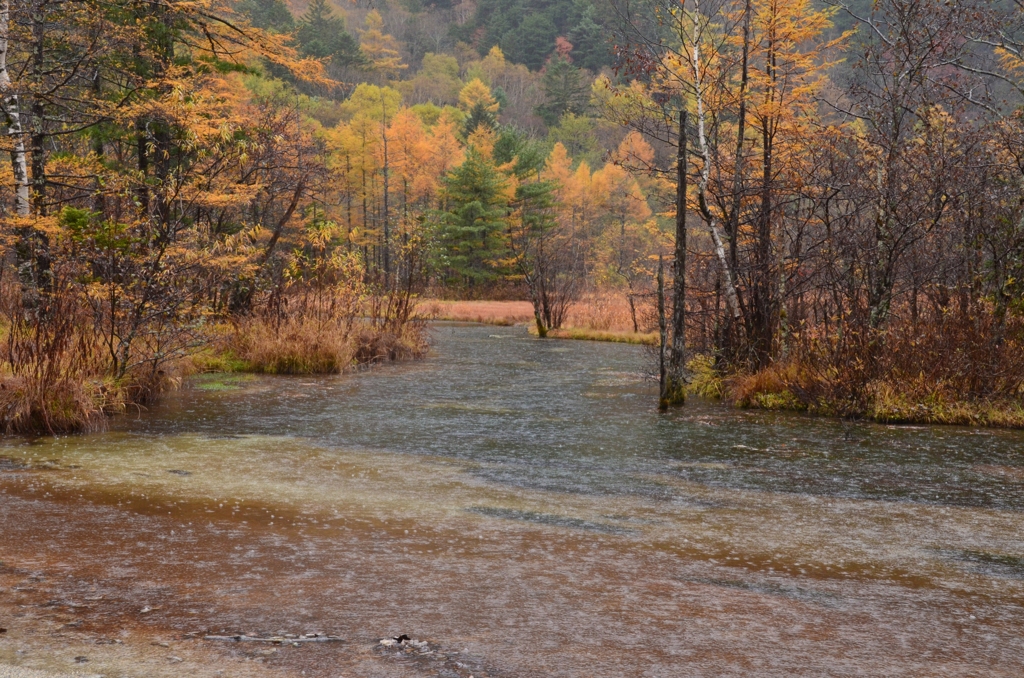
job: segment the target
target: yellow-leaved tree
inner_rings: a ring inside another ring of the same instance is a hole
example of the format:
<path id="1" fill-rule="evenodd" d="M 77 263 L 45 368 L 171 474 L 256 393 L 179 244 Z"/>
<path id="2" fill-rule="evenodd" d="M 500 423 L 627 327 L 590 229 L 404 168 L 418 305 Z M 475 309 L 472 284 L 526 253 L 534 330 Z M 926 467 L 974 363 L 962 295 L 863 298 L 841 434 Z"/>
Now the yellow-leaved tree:
<path id="1" fill-rule="evenodd" d="M 365 19 L 365 28 L 360 37 L 360 48 L 370 63 L 369 69 L 385 81 L 396 79 L 409 66 L 402 61 L 398 44 L 394 37 L 383 32 L 384 22 L 380 13 L 375 9 L 369 12 Z"/>

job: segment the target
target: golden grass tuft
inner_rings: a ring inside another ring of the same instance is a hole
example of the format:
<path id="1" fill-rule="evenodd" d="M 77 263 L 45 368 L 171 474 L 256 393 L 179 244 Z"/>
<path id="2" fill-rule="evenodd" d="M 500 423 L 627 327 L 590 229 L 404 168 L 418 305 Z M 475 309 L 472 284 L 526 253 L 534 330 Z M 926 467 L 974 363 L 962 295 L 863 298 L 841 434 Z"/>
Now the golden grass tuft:
<path id="1" fill-rule="evenodd" d="M 742 373 L 734 375 L 726 380 L 726 391 L 729 399 L 738 407 L 777 410 L 807 410 L 807 404 L 801 402 L 791 387 L 799 378 L 799 369 L 793 363 L 784 365 L 775 365 L 755 373 Z"/>
<path id="2" fill-rule="evenodd" d="M 0 381 L 0 421 L 4 422 L 6 433 L 13 434 L 34 432 L 55 434 L 74 431 L 95 430 L 102 428 L 103 410 L 94 385 L 72 380 L 62 380 L 56 384 L 47 384 L 31 377 L 9 376 Z"/>
<path id="3" fill-rule="evenodd" d="M 659 340 L 658 333 L 634 333 L 630 331 L 610 330 L 598 330 L 590 328 L 574 327 L 549 330 L 547 336 L 550 338 L 625 343 L 639 345 L 657 345 Z M 538 332 L 534 324 L 528 327 L 530 334 L 536 336 Z"/>
<path id="4" fill-rule="evenodd" d="M 254 317 L 239 323 L 234 335 L 230 340 L 230 355 L 243 362 L 247 371 L 271 374 L 300 374 L 337 373 L 354 363 L 356 351 L 355 346 L 348 333 L 333 325 L 327 327 L 308 322 L 300 318 L 283 320 L 279 323 L 269 323 Z"/>
<path id="5" fill-rule="evenodd" d="M 1021 402 L 982 399 L 969 401 L 957 398 L 945 389 L 937 389 L 922 393 L 909 393 L 898 391 L 891 383 L 875 382 L 868 387 L 871 394 L 867 418 L 883 423 L 922 423 L 1013 428 L 1024 428 L 1024 406 Z"/>
<path id="6" fill-rule="evenodd" d="M 687 391 L 690 395 L 709 400 L 715 400 L 724 398 L 726 394 L 726 388 L 723 378 L 716 367 L 714 357 L 706 355 L 696 355 L 688 361 L 687 366 L 690 376 L 690 381 L 687 387 Z"/>
<path id="7" fill-rule="evenodd" d="M 336 374 L 360 364 L 413 359 L 424 355 L 427 349 L 425 333 L 420 323 L 406 324 L 399 333 L 373 327 L 369 324 L 321 323 L 301 318 L 290 318 L 274 324 L 256 317 L 238 324 L 231 335 L 222 340 L 219 350 L 200 357 L 199 364 L 204 371 L 248 372 L 289 375 L 312 374 Z"/>
<path id="8" fill-rule="evenodd" d="M 849 417 L 890 424 L 926 424 L 976 426 L 1004 428 L 1024 428 L 1024 403 L 1018 400 L 994 398 L 990 399 L 964 397 L 948 384 L 930 383 L 923 379 L 899 381 L 876 379 L 867 384 L 860 399 L 840 399 L 807 395 L 822 392 L 821 376 L 812 377 L 794 361 L 784 364 L 771 366 L 758 372 L 737 374 L 724 379 L 724 395 L 736 406 L 755 409 L 805 411 L 820 415 Z"/>

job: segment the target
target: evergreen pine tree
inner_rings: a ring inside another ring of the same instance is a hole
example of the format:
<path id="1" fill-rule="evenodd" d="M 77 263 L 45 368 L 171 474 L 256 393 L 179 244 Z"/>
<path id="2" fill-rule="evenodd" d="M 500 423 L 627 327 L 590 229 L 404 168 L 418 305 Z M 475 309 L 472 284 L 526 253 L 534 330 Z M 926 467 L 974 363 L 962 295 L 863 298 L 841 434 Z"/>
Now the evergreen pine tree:
<path id="1" fill-rule="evenodd" d="M 438 255 L 435 259 L 435 266 L 445 273 L 449 283 L 469 285 L 495 280 L 503 272 L 502 263 L 506 248 L 504 237 L 508 204 L 505 179 L 493 164 L 474 149 L 470 149 L 464 162 L 445 177 L 443 189 L 443 204 L 447 207 L 439 213 L 437 237 Z"/>
<path id="2" fill-rule="evenodd" d="M 318 58 L 330 58 L 333 64 L 345 66 L 366 64 L 367 60 L 360 50 L 358 43 L 346 29 L 344 20 L 333 15 L 325 0 L 311 0 L 310 5 L 300 21 L 296 37 L 303 55 Z"/>
<path id="3" fill-rule="evenodd" d="M 501 42 L 501 46 L 510 60 L 524 64 L 532 69 L 538 69 L 542 67 L 547 56 L 554 50 L 556 38 L 558 34 L 557 28 L 553 20 L 547 14 L 531 14 L 516 27 L 506 32 Z"/>
<path id="4" fill-rule="evenodd" d="M 611 47 L 608 41 L 607 32 L 596 22 L 596 11 L 593 5 L 585 0 L 577 0 L 574 4 L 580 15 L 578 20 L 569 33 L 569 40 L 574 45 L 573 56 L 574 61 L 578 66 L 595 72 L 600 70 L 603 66 L 610 65 L 612 61 Z"/>
<path id="5" fill-rule="evenodd" d="M 503 126 L 499 131 L 493 150 L 493 157 L 496 164 L 500 166 L 513 162 L 512 171 L 515 176 L 522 178 L 528 175 L 537 173 L 543 168 L 547 155 L 543 144 L 533 139 L 524 131 L 512 126 Z"/>
<path id="6" fill-rule="evenodd" d="M 287 6 L 282 0 L 242 0 L 237 7 L 238 11 L 247 16 L 254 27 L 271 30 L 281 33 L 286 33 L 295 29 L 295 20 Z"/>
<path id="7" fill-rule="evenodd" d="M 496 124 L 496 117 L 494 113 L 488 109 L 486 105 L 482 103 L 476 103 L 470 111 L 463 128 L 463 133 L 467 137 L 477 130 L 481 125 L 494 130 Z"/>
<path id="8" fill-rule="evenodd" d="M 567 59 L 559 55 L 550 61 L 545 70 L 542 82 L 542 87 L 545 93 L 545 102 L 536 108 L 536 113 L 550 126 L 555 124 L 567 113 L 580 115 L 585 112 L 589 102 L 589 91 L 580 70 Z"/>

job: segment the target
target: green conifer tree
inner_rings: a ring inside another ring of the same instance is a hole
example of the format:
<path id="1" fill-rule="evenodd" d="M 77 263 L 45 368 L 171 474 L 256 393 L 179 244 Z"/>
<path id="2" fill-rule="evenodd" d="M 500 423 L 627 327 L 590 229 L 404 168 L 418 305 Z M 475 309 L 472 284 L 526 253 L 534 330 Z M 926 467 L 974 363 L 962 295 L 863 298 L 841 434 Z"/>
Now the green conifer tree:
<path id="1" fill-rule="evenodd" d="M 530 137 L 528 133 L 513 126 L 501 126 L 493 150 L 493 159 L 499 166 L 514 162 L 512 169 L 514 175 L 521 178 L 538 173 L 543 167 L 549 151 L 544 144 Z"/>
<path id="2" fill-rule="evenodd" d="M 545 102 L 536 108 L 536 113 L 550 126 L 555 124 L 566 114 L 582 115 L 587 109 L 589 102 L 589 90 L 580 70 L 567 59 L 558 55 L 547 64 L 541 84 L 545 94 Z"/>
<path id="3" fill-rule="evenodd" d="M 569 40 L 574 46 L 572 54 L 574 63 L 580 67 L 596 72 L 604 66 L 610 65 L 612 61 L 612 51 L 608 39 L 608 32 L 597 23 L 597 15 L 595 7 L 586 0 L 576 0 L 573 8 L 579 12 L 579 18 L 569 33 Z"/>
<path id="4" fill-rule="evenodd" d="M 554 50 L 558 30 L 553 20 L 546 14 L 531 14 L 516 27 L 506 32 L 501 41 L 501 46 L 509 60 L 524 64 L 532 69 L 540 69 L 548 55 Z"/>
<path id="5" fill-rule="evenodd" d="M 472 108 L 464 125 L 463 132 L 466 137 L 472 134 L 481 125 L 494 130 L 497 122 L 495 114 L 487 109 L 487 106 L 483 103 L 478 102 Z"/>
<path id="6" fill-rule="evenodd" d="M 271 30 L 281 33 L 286 33 L 295 29 L 295 20 L 287 6 L 282 0 L 242 0 L 237 7 L 238 11 L 247 16 L 254 27 Z"/>
<path id="7" fill-rule="evenodd" d="M 505 179 L 493 164 L 474 149 L 470 149 L 464 162 L 444 179 L 443 194 L 444 209 L 438 213 L 435 266 L 450 284 L 470 286 L 495 280 L 503 273 L 506 244 L 504 236 L 508 206 Z"/>
<path id="8" fill-rule="evenodd" d="M 322 59 L 330 58 L 333 65 L 350 66 L 366 65 L 367 61 L 362 53 L 356 40 L 346 29 L 344 19 L 333 15 L 325 0 L 312 0 L 306 12 L 300 21 L 296 37 L 303 55 Z"/>

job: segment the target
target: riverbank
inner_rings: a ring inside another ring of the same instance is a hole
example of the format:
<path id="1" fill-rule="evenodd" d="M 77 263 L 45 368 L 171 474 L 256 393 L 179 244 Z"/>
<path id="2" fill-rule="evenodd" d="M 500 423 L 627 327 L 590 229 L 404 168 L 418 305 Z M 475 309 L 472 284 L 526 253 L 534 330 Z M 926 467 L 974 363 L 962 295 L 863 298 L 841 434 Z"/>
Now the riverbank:
<path id="1" fill-rule="evenodd" d="M 191 372 L 213 372 L 296 375 L 337 374 L 352 368 L 371 364 L 409 360 L 422 357 L 428 348 L 424 324 L 417 322 L 403 323 L 397 330 L 368 323 L 331 324 L 320 327 L 312 320 L 287 321 L 274 325 L 265 322 L 251 321 L 220 325 L 208 346 L 188 358 L 187 368 Z"/>
<path id="2" fill-rule="evenodd" d="M 608 342 L 655 346 L 658 342 L 658 335 L 654 333 L 637 333 L 625 331 L 605 330 L 599 330 L 583 327 L 569 327 L 549 330 L 547 331 L 547 338 L 574 340 Z M 536 326 L 532 325 L 528 327 L 530 335 L 537 336 L 538 332 Z"/>
<path id="3" fill-rule="evenodd" d="M 863 420 L 886 424 L 943 425 L 1020 429 L 1024 428 L 1024 402 L 1017 400 L 995 399 L 962 399 L 949 389 L 921 388 L 919 384 L 898 383 L 881 379 L 865 383 L 857 399 L 833 399 L 811 396 L 797 378 L 786 379 L 785 373 L 799 374 L 798 367 L 785 370 L 769 369 L 756 374 L 742 374 L 719 379 L 721 392 L 728 401 L 741 408 L 774 411 L 799 411 L 821 416 Z M 715 381 L 715 375 L 705 376 L 703 384 Z"/>
<path id="4" fill-rule="evenodd" d="M 844 379 L 851 382 L 860 377 L 835 370 L 833 377 L 818 377 L 812 385 L 806 367 L 793 363 L 771 367 L 754 374 L 746 373 L 721 374 L 709 356 L 697 355 L 688 364 L 691 376 L 689 395 L 707 399 L 721 400 L 741 409 L 804 412 L 820 416 L 862 420 L 886 424 L 949 425 L 1019 429 L 1024 427 L 1024 400 L 1008 398 L 967 398 L 945 383 L 929 383 L 919 376 L 900 381 L 882 376 L 859 385 L 828 383 Z M 633 332 L 627 320 L 625 303 L 613 295 L 599 294 L 582 301 L 570 315 L 569 320 L 578 324 L 548 331 L 547 337 L 557 339 L 623 343 L 656 346 L 659 338 L 656 332 Z M 531 335 L 537 336 L 531 303 L 523 301 L 427 301 L 420 302 L 419 312 L 432 319 L 503 325 L 525 325 Z"/>
<path id="5" fill-rule="evenodd" d="M 621 294 L 603 293 L 592 293 L 573 306 L 569 313 L 564 327 L 548 330 L 548 338 L 609 342 L 648 345 L 657 345 L 658 333 L 636 331 L 627 301 Z M 449 300 L 424 299 L 417 302 L 416 311 L 418 316 L 429 320 L 479 323 L 501 326 L 526 325 L 532 335 L 537 335 L 532 304 L 528 301 Z"/>
<path id="6" fill-rule="evenodd" d="M 195 338 L 193 347 L 182 349 L 177 357 L 146 360 L 116 379 L 108 374 L 101 340 L 84 334 L 67 350 L 52 360 L 43 355 L 33 371 L 0 373 L 0 430 L 10 434 L 55 434 L 102 430 L 110 416 L 143 409 L 154 403 L 163 393 L 177 389 L 191 374 L 211 372 L 297 375 L 336 374 L 365 365 L 421 358 L 427 350 L 426 331 L 422 323 L 376 324 L 358 320 L 318 322 L 315 318 L 287 318 L 278 322 L 252 318 L 208 326 Z"/>
<path id="7" fill-rule="evenodd" d="M 795 374 L 802 372 L 799 368 L 769 369 L 756 374 L 720 374 L 709 357 L 698 355 L 689 362 L 691 381 L 688 391 L 691 396 L 724 401 L 740 409 L 805 412 L 820 416 L 861 420 L 887 424 L 952 425 L 1019 429 L 1024 428 L 1024 402 L 1008 400 L 960 400 L 947 391 L 906 389 L 904 385 L 882 381 L 870 384 L 865 389 L 867 396 L 858 404 L 825 397 L 813 400 L 800 396 L 801 388 L 787 381 L 786 371 Z M 532 319 L 532 309 L 527 302 L 446 302 L 436 313 L 434 319 L 501 325 L 524 324 L 532 336 L 538 335 Z M 609 342 L 654 346 L 658 344 L 658 333 L 637 333 L 621 330 L 604 330 L 587 327 L 569 327 L 548 331 L 548 338 L 570 340 Z"/>

